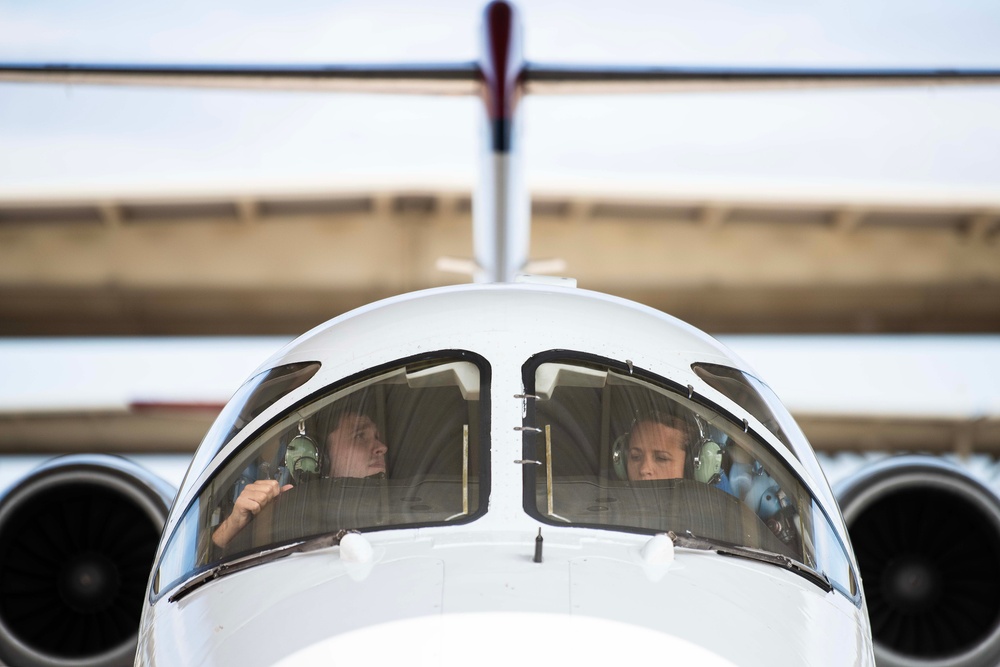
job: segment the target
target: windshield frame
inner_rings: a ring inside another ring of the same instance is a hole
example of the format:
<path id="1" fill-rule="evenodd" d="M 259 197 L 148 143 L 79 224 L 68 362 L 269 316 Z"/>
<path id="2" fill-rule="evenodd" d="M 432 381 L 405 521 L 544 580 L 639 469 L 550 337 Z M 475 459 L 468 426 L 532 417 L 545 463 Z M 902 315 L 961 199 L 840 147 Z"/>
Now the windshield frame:
<path id="1" fill-rule="evenodd" d="M 320 361 L 311 360 L 280 364 L 254 374 L 239 387 L 220 412 L 196 449 L 178 491 L 185 487 L 191 474 L 197 478 L 229 443 L 238 438 L 246 427 L 273 405 L 284 397 L 307 383 L 318 373 L 322 366 Z M 266 395 L 269 385 L 279 385 L 280 391 Z M 261 393 L 268 397 L 259 401 Z"/>
<path id="2" fill-rule="evenodd" d="M 805 481 L 792 462 L 801 465 L 795 452 L 783 453 L 769 441 L 768 436 L 781 442 L 773 433 L 765 428 L 767 435 L 763 435 L 755 426 L 756 418 L 752 421 L 738 416 L 698 392 L 694 388 L 637 366 L 629 361 L 623 362 L 591 353 L 562 349 L 555 349 L 534 354 L 522 365 L 522 379 L 525 395 L 536 396 L 536 372 L 543 364 L 576 362 L 585 367 L 599 367 L 657 386 L 693 403 L 716 413 L 741 430 L 760 447 L 785 465 L 783 473 L 788 475 L 810 495 L 813 505 L 830 527 L 838 548 L 843 552 L 855 591 L 851 590 L 823 572 L 835 589 L 860 608 L 862 601 L 860 580 L 849 549 L 842 538 L 823 503 L 819 502 L 820 495 Z M 525 512 L 534 519 L 544 524 L 566 528 L 573 527 L 647 535 L 663 533 L 654 529 L 604 523 L 566 522 L 547 516 L 538 509 L 536 491 L 540 466 L 524 464 L 522 475 L 522 505 Z M 522 458 L 527 461 L 538 461 L 538 446 L 535 400 L 526 400 L 522 423 Z M 814 569 L 797 559 L 791 559 L 806 569 Z"/>
<path id="3" fill-rule="evenodd" d="M 162 546 L 150 579 L 148 597 L 150 603 L 155 603 L 167 594 L 220 565 L 247 558 L 248 553 L 234 553 L 193 568 L 169 582 L 159 582 L 159 574 L 179 532 L 186 530 L 186 520 L 218 473 L 227 469 L 228 465 L 256 442 L 257 438 L 286 419 L 288 415 L 304 408 L 325 396 L 409 365 L 438 361 L 464 361 L 474 364 L 479 372 L 479 490 L 476 511 L 447 522 L 433 521 L 391 525 L 362 527 L 358 532 L 374 532 L 386 530 L 404 530 L 434 526 L 466 524 L 480 519 L 488 510 L 491 487 L 491 403 L 492 369 L 485 356 L 466 350 L 447 349 L 423 353 L 393 360 L 317 387 L 307 395 L 286 406 L 278 413 L 258 424 L 249 423 L 243 430 L 240 443 L 222 459 L 211 463 L 212 474 L 206 475 L 204 481 L 192 495 L 183 510 L 177 513 L 178 518 L 169 536 L 162 540 Z M 260 548 L 261 552 L 281 548 L 317 536 L 303 536 L 269 544 Z"/>

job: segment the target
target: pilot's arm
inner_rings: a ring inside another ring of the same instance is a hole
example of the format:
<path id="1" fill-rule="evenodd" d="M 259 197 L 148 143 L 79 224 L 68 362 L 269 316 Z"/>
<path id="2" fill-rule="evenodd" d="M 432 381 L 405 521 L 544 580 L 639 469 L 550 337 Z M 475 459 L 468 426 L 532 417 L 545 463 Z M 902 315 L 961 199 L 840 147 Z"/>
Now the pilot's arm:
<path id="1" fill-rule="evenodd" d="M 212 541 L 218 547 L 225 547 L 268 503 L 282 493 L 294 487 L 290 484 L 281 487 L 276 480 L 265 480 L 256 481 L 246 486 L 237 498 L 232 512 L 216 529 L 212 535 Z"/>

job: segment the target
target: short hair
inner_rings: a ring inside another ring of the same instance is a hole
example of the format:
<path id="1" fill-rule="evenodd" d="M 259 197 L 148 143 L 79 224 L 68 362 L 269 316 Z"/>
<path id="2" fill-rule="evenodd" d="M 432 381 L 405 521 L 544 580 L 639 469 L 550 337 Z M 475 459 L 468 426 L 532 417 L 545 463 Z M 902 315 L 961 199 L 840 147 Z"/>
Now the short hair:
<path id="1" fill-rule="evenodd" d="M 337 429 L 345 417 L 349 415 L 354 415 L 367 417 L 376 423 L 376 415 L 374 394 L 366 389 L 362 389 L 340 399 L 327 408 L 323 417 L 320 430 L 324 438 Z"/>
<path id="2" fill-rule="evenodd" d="M 377 423 L 375 406 L 374 393 L 363 389 L 339 399 L 316 416 L 316 432 L 320 440 L 321 472 L 323 476 L 330 476 L 330 462 L 327 450 L 329 435 L 340 427 L 344 418 L 353 415 L 369 418 L 373 423 Z"/>
<path id="3" fill-rule="evenodd" d="M 695 431 L 690 421 L 684 417 L 671 413 L 656 409 L 637 414 L 635 419 L 629 430 L 630 438 L 632 433 L 637 425 L 643 422 L 649 422 L 656 423 L 681 432 L 684 452 L 688 451 L 694 438 Z"/>

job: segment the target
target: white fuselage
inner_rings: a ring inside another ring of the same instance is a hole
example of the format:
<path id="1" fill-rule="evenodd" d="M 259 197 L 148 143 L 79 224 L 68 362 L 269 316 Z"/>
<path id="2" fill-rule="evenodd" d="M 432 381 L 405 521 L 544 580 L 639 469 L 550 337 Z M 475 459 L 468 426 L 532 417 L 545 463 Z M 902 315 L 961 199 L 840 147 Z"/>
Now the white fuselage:
<path id="1" fill-rule="evenodd" d="M 805 577 L 774 565 L 685 548 L 658 552 L 650 534 L 542 524 L 524 511 L 521 425 L 524 411 L 522 367 L 530 356 L 549 350 L 573 350 L 628 362 L 653 371 L 707 397 L 760 431 L 825 509 L 844 544 L 849 544 L 840 514 L 811 451 L 792 452 L 743 409 L 702 381 L 690 368 L 695 361 L 746 367 L 712 338 L 668 316 L 633 303 L 580 290 L 528 285 L 452 287 L 399 297 L 350 313 L 306 334 L 263 365 L 319 360 L 324 364 L 315 377 L 264 411 L 209 462 L 202 456 L 180 490 L 163 536 L 170 538 L 180 516 L 212 473 L 262 425 L 317 388 L 393 360 L 435 350 L 469 350 L 490 363 L 490 475 L 488 509 L 479 519 L 462 525 L 366 531 L 349 550 L 345 545 L 291 556 L 210 581 L 172 602 L 169 589 L 144 609 L 136 664 L 152 667 L 185 664 L 228 665 L 322 664 L 353 655 L 437 665 L 555 657 L 592 663 L 605 658 L 675 656 L 684 664 L 767 666 L 782 665 L 873 665 L 871 636 L 863 595 L 854 600 L 836 590 L 827 592 Z M 543 539 L 541 563 L 533 561 L 539 528 Z"/>

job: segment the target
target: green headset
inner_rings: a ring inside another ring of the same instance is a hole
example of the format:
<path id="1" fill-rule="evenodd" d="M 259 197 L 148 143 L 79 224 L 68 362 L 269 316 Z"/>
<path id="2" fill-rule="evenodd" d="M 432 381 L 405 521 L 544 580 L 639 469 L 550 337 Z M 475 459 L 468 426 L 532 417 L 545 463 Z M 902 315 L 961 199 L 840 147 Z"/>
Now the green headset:
<path id="1" fill-rule="evenodd" d="M 695 448 L 695 455 L 693 459 L 694 479 L 702 483 L 714 485 L 721 480 L 724 450 L 723 446 L 712 439 L 707 425 L 701 417 L 694 415 L 694 419 L 697 425 L 699 435 L 698 442 Z"/>
<path id="2" fill-rule="evenodd" d="M 696 446 L 685 448 L 684 478 L 691 479 L 708 484 L 713 484 L 720 481 L 724 448 L 708 436 L 708 428 L 699 416 L 693 415 L 698 431 Z M 650 415 L 635 418 L 627 431 L 618 436 L 613 442 L 611 450 L 611 466 L 614 477 L 620 481 L 628 481 L 627 462 L 630 437 L 635 426 L 642 421 L 653 421 L 664 423 L 656 412 Z"/>
<path id="3" fill-rule="evenodd" d="M 612 469 L 615 479 L 622 481 L 628 481 L 627 468 L 627 454 L 628 444 L 631 433 L 631 426 L 630 429 L 617 437 L 612 445 L 611 456 Z"/>
<path id="4" fill-rule="evenodd" d="M 313 438 L 306 434 L 305 420 L 300 420 L 298 426 L 298 434 L 291 438 L 285 446 L 284 459 L 284 466 L 291 481 L 298 484 L 305 479 L 318 476 L 320 472 L 320 451 L 319 447 Z"/>

